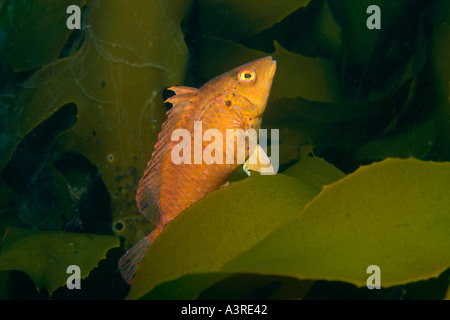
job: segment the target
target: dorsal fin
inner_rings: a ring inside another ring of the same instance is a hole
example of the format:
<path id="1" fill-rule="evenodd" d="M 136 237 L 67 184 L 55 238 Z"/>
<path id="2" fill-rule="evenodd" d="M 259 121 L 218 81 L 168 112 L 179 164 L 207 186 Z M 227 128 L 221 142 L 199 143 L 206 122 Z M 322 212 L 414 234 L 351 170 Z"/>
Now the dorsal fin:
<path id="1" fill-rule="evenodd" d="M 171 137 L 173 130 L 182 127 L 183 120 L 193 118 L 195 101 L 198 90 L 194 88 L 184 87 L 172 87 L 168 89 L 173 91 L 177 94 L 170 97 L 165 101 L 173 104 L 173 108 L 167 111 L 168 118 L 163 124 L 153 151 L 152 156 L 147 165 L 146 171 L 140 181 L 137 192 L 136 199 L 138 207 L 142 214 L 148 218 L 153 224 L 157 225 L 161 219 L 161 213 L 159 205 L 159 193 L 161 185 L 161 175 L 163 171 L 160 164 L 168 157 L 170 162 L 172 144 L 171 143 Z"/>
<path id="2" fill-rule="evenodd" d="M 175 92 L 176 95 L 181 96 L 179 95 L 193 94 L 197 94 L 198 90 L 198 89 L 190 87 L 182 86 L 173 86 L 166 89 Z"/>
<path id="3" fill-rule="evenodd" d="M 198 89 L 189 87 L 177 86 L 173 86 L 166 89 L 175 92 L 175 95 L 172 96 L 168 98 L 163 102 L 172 104 L 174 108 L 178 107 L 183 106 L 185 101 L 188 100 L 197 95 L 198 91 Z M 170 108 L 169 111 L 170 113 Z"/>

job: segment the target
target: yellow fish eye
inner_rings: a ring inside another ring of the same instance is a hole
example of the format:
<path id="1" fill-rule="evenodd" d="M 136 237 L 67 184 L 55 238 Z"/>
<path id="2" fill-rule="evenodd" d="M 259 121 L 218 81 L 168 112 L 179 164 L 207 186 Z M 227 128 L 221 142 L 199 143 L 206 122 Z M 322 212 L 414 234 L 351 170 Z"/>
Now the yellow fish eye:
<path id="1" fill-rule="evenodd" d="M 244 69 L 240 71 L 238 75 L 239 80 L 243 82 L 244 83 L 249 83 L 253 82 L 256 78 L 256 74 L 253 70 L 249 69 Z"/>

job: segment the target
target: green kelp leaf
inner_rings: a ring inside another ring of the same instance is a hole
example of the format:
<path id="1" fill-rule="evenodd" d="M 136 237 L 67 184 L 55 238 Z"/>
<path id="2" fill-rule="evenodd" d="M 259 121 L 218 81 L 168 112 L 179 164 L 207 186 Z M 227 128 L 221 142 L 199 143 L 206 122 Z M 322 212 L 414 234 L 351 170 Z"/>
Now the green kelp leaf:
<path id="1" fill-rule="evenodd" d="M 7 190 L 0 188 L 0 238 L 2 238 L 4 234 L 6 227 L 12 225 L 15 220 L 15 215 L 14 211 L 15 203 L 18 200 L 13 198 L 13 191 Z"/>
<path id="2" fill-rule="evenodd" d="M 226 289 L 218 283 L 222 281 L 227 282 L 229 278 L 235 279 L 233 274 L 206 272 L 201 273 L 187 274 L 172 280 L 166 281 L 158 285 L 148 293 L 140 298 L 143 299 L 191 299 L 195 298 L 203 291 L 202 295 L 210 294 L 212 295 L 221 294 L 225 294 Z M 308 157 L 307 154 L 312 150 L 310 146 L 302 149 L 302 160 L 286 170 L 286 174 L 290 175 L 308 184 L 316 193 L 320 191 L 322 184 L 334 182 L 345 175 L 334 167 L 318 157 Z M 311 283 L 302 283 L 300 287 L 295 286 L 290 279 L 282 279 L 282 287 L 271 295 L 272 299 L 279 299 L 285 296 L 295 297 L 302 297 L 305 287 L 309 287 Z M 241 190 L 251 187 L 248 185 L 254 185 L 258 188 L 263 187 L 247 179 L 245 184 L 241 185 L 233 183 L 229 186 Z M 270 201 L 280 202 L 291 194 L 291 190 L 280 199 L 274 195 Z M 218 285 L 213 291 L 209 291 L 209 287 L 216 282 Z M 211 195 L 212 199 L 208 200 L 211 206 L 216 196 Z M 250 211 L 258 210 L 259 205 L 263 206 L 266 200 Z M 236 202 L 234 210 L 239 210 L 239 203 Z M 226 190 L 227 198 L 232 197 Z M 226 213 L 226 215 L 230 215 L 230 219 L 233 219 L 233 215 Z M 309 169 L 312 173 L 302 172 Z M 263 278 L 258 280 L 264 282 Z M 278 214 L 276 211 L 271 214 Z M 241 168 L 236 171 L 242 171 Z M 223 211 L 228 210 L 225 207 Z M 252 288 L 257 291 L 258 288 Z M 273 186 L 276 188 L 278 184 Z"/>
<path id="3" fill-rule="evenodd" d="M 399 111 L 399 107 L 405 103 L 410 89 L 410 84 L 406 83 L 394 92 L 380 99 L 367 101 L 328 103 L 312 102 L 301 98 L 291 99 L 279 99 L 270 102 L 264 114 L 263 127 L 269 129 L 279 129 L 280 149 L 280 165 L 299 159 L 299 146 L 303 144 L 315 144 L 315 151 L 319 154 L 325 150 L 335 150 L 342 153 L 349 153 L 378 135 L 389 125 Z"/>
<path id="4" fill-rule="evenodd" d="M 249 61 L 269 55 L 271 55 L 277 62 L 277 68 L 270 95 L 271 100 L 279 98 L 291 98 L 300 97 L 312 101 L 318 101 L 327 102 L 340 100 L 338 79 L 336 70 L 332 61 L 320 58 L 311 58 L 290 52 L 285 49 L 275 42 L 275 52 L 270 54 L 248 48 L 242 45 L 227 40 L 207 36 L 198 38 L 199 68 L 198 73 L 202 83 L 230 69 L 234 66 L 238 66 Z"/>
<path id="5" fill-rule="evenodd" d="M 362 65 L 367 64 L 371 58 L 379 37 L 380 33 L 385 32 L 384 30 L 391 31 L 398 23 L 399 17 L 407 5 L 408 0 L 400 0 L 395 3 L 387 0 L 361 0 L 356 2 L 351 0 L 327 0 L 335 14 L 337 22 L 343 26 L 343 34 L 345 45 L 349 49 L 348 56 L 349 60 Z M 368 29 L 367 24 L 367 20 L 372 14 L 365 13 L 370 5 L 375 5 L 379 7 L 381 11 L 381 29 Z"/>
<path id="6" fill-rule="evenodd" d="M 151 300 L 183 300 L 190 299 L 207 300 L 230 299 L 234 300 L 277 299 L 295 299 L 302 298 L 311 286 L 312 281 L 301 281 L 295 278 L 282 277 L 278 276 L 263 276 L 252 274 L 203 273 L 198 274 L 189 274 L 181 277 L 174 280 L 165 282 L 157 286 L 151 292 L 140 298 Z"/>
<path id="7" fill-rule="evenodd" d="M 3 9 L 3 7 L 7 0 L 0 0 L 0 13 Z"/>
<path id="8" fill-rule="evenodd" d="M 327 1 L 313 1 L 307 8 L 299 10 L 287 17 L 270 29 L 263 32 L 251 39 L 244 40 L 244 44 L 249 45 L 255 48 L 266 48 L 261 45 L 267 46 L 265 38 L 274 38 L 278 43 L 289 51 L 311 57 L 319 57 L 339 59 L 342 49 L 342 41 L 341 36 L 342 28 L 335 21 L 330 7 Z"/>
<path id="9" fill-rule="evenodd" d="M 224 264 L 262 240 L 268 234 L 290 219 L 304 207 L 317 193 L 316 189 L 297 179 L 280 174 L 271 176 L 253 175 L 249 178 L 236 182 L 207 195 L 204 199 L 198 202 L 182 213 L 165 227 L 164 231 L 149 248 L 145 256 L 138 267 L 130 292 L 127 298 L 132 299 L 140 298 L 162 283 L 173 280 L 187 274 L 218 272 Z"/>
<path id="10" fill-rule="evenodd" d="M 73 221 L 79 220 L 79 215 L 75 208 L 75 203 L 71 196 L 67 182 L 64 178 L 54 167 L 51 158 L 51 150 L 55 139 L 73 126 L 76 122 L 77 109 L 74 105 L 69 104 L 62 107 L 35 128 L 21 141 L 4 170 L 0 175 L 1 181 L 3 185 L 13 191 L 16 199 L 16 214 L 21 222 L 18 226 L 32 229 L 61 230 L 68 218 Z"/>
<path id="11" fill-rule="evenodd" d="M 199 16 L 200 30 L 201 34 L 207 34 L 230 39 L 243 39 L 254 35 L 265 29 L 270 27 L 298 9 L 306 6 L 312 0 L 286 0 L 282 1 L 260 0 L 248 0 L 244 1 L 236 0 L 200 0 L 198 5 L 199 9 Z"/>
<path id="12" fill-rule="evenodd" d="M 30 276 L 38 289 L 47 288 L 50 294 L 60 286 L 65 284 L 70 274 L 66 273 L 69 265 L 79 265 L 81 278 L 85 278 L 93 268 L 97 266 L 98 262 L 106 257 L 106 253 L 109 249 L 120 246 L 120 242 L 118 237 L 102 235 L 36 231 L 16 228 L 8 228 L 5 235 L 0 244 L 0 270 L 22 270 Z"/>
<path id="13" fill-rule="evenodd" d="M 411 157 L 422 158 L 426 155 L 435 144 L 437 139 L 436 120 L 434 116 L 424 122 L 416 124 L 411 124 L 407 126 L 398 127 L 388 134 L 380 137 L 369 142 L 360 148 L 356 153 L 355 157 L 358 162 L 365 163 L 382 160 L 388 157 L 405 158 Z"/>
<path id="14" fill-rule="evenodd" d="M 440 300 L 444 299 L 450 282 L 450 267 L 436 278 L 432 278 L 411 283 L 404 286 L 405 293 L 408 299 L 417 300 Z"/>
<path id="15" fill-rule="evenodd" d="M 125 236 L 128 246 L 142 238 L 151 226 L 137 210 L 135 202 L 136 187 L 150 157 L 166 112 L 161 96 L 163 88 L 183 83 L 186 59 L 188 51 L 179 25 L 189 7 L 189 1 L 153 1 L 139 0 L 130 5 L 125 1 L 113 1 L 89 2 L 86 10 L 87 28 L 83 29 L 82 39 L 74 47 L 79 49 L 70 56 L 45 66 L 25 83 L 15 108 L 11 108 L 7 129 L 11 134 L 4 151 L 0 153 L 1 157 L 9 158 L 20 140 L 35 127 L 66 103 L 74 103 L 78 109 L 78 121 L 75 126 L 61 137 L 55 146 L 59 152 L 73 151 L 82 154 L 97 167 L 110 194 L 113 223 L 122 222 L 123 228 L 116 234 Z"/>
<path id="16" fill-rule="evenodd" d="M 319 51 L 324 53 L 330 57 L 338 57 L 342 50 L 342 41 L 341 34 L 342 30 L 336 23 L 332 16 L 331 10 L 327 1 L 324 2 L 315 21 L 312 29 L 309 36 L 316 40 L 316 45 Z"/>
<path id="17" fill-rule="evenodd" d="M 289 223 L 276 230 L 265 239 L 224 267 L 223 272 L 245 272 L 291 276 L 301 279 L 318 279 L 344 281 L 360 286 L 365 286 L 368 276 L 366 272 L 368 265 L 378 265 L 381 270 L 381 286 L 386 287 L 436 277 L 450 266 L 450 239 L 449 235 L 450 225 L 448 186 L 450 179 L 450 163 L 426 162 L 410 158 L 406 160 L 392 159 L 362 167 L 355 172 L 332 184 L 324 187 L 319 195 L 306 206 L 302 213 Z"/>
<path id="18" fill-rule="evenodd" d="M 442 300 L 445 296 L 447 287 L 449 283 L 449 275 L 450 269 L 447 269 L 436 278 L 432 278 L 415 282 L 411 282 L 403 285 L 393 286 L 386 288 L 383 287 L 376 290 L 371 290 L 366 286 L 358 287 L 350 283 L 338 281 L 328 281 L 320 280 L 315 282 L 304 298 L 306 300 Z"/>
<path id="19" fill-rule="evenodd" d="M 158 285 L 152 290 L 138 299 L 145 300 L 191 300 L 197 298 L 201 292 L 203 292 L 216 283 L 219 283 L 233 275 L 232 274 L 222 273 L 217 272 L 217 273 L 212 272 L 210 273 L 202 273 L 188 274 L 172 280 L 164 282 Z"/>
<path id="20" fill-rule="evenodd" d="M 6 58 L 16 71 L 25 71 L 40 67 L 57 59 L 64 45 L 72 31 L 67 28 L 66 21 L 70 15 L 65 12 L 69 5 L 76 5 L 80 7 L 85 6 L 86 0 L 61 1 L 45 0 L 37 1 L 9 1 L 5 7 L 1 8 L 0 17 L 0 27 L 6 35 L 4 47 L 4 54 Z"/>
<path id="21" fill-rule="evenodd" d="M 445 143 L 450 135 L 450 130 L 445 134 L 445 128 L 450 128 L 450 105 L 448 101 L 448 80 L 449 76 L 445 76 L 446 69 L 449 70 L 445 47 L 448 28 L 447 21 L 444 17 L 450 17 L 450 6 L 446 4 L 430 3 L 429 6 L 440 11 L 429 15 L 430 21 L 423 24 L 427 25 L 432 24 L 433 35 L 439 37 L 435 39 L 431 38 L 432 45 L 428 59 L 423 71 L 413 80 L 409 98 L 396 118 L 383 134 L 360 148 L 356 153 L 356 160 L 361 163 L 380 160 L 389 157 L 396 157 L 405 158 L 410 156 L 423 159 L 442 160 L 449 160 L 445 155 L 450 149 L 449 144 Z"/>
<path id="22" fill-rule="evenodd" d="M 197 298 L 199 300 L 265 300 L 269 299 L 278 300 L 288 300 L 303 298 L 312 285 L 313 281 L 303 281 L 293 278 L 277 276 L 267 276 L 252 274 L 236 274 L 225 279 L 212 286 L 200 294 Z"/>
<path id="23" fill-rule="evenodd" d="M 308 155 L 313 149 L 309 146 L 302 146 L 300 152 L 300 161 L 282 172 L 283 174 L 292 176 L 308 183 L 319 190 L 325 185 L 332 183 L 346 176 L 345 174 L 331 164 L 319 157 Z"/>
<path id="24" fill-rule="evenodd" d="M 10 276 L 11 272 L 7 271 L 0 271 L 0 300 L 6 300 L 10 299 L 10 287 L 11 285 L 10 280 Z"/>
<path id="25" fill-rule="evenodd" d="M 372 98 L 377 98 L 414 76 L 423 64 L 426 46 L 421 23 L 421 6 L 417 2 L 404 0 L 397 1 L 381 0 L 363 0 L 359 1 L 345 0 L 341 1 L 328 0 L 337 21 L 342 28 L 342 38 L 344 49 L 339 64 L 339 69 L 341 73 L 342 94 L 345 99 L 358 100 Z M 371 14 L 367 14 L 366 11 L 370 5 L 377 5 L 381 11 L 381 29 L 369 29 L 366 24 Z"/>
<path id="26" fill-rule="evenodd" d="M 303 298 L 313 282 L 300 280 L 294 278 L 275 276 L 264 276 L 252 274 L 231 274 L 218 272 L 212 273 L 188 274 L 174 280 L 165 282 L 157 286 L 147 294 L 140 298 L 146 300 L 185 300 L 190 299 L 207 300 L 226 299 L 239 300 L 244 299 L 248 300 L 261 299 L 298 299 Z"/>
<path id="27" fill-rule="evenodd" d="M 434 86 L 436 91 L 434 94 L 437 100 L 438 109 L 437 128 L 439 136 L 438 145 L 441 153 L 450 161 L 450 26 L 448 22 L 450 21 L 450 2 L 443 0 L 439 0 L 429 4 L 433 7 L 430 16 L 430 20 L 432 20 L 433 32 L 431 39 L 430 59 L 431 61 L 430 65 L 432 69 Z"/>
<path id="28" fill-rule="evenodd" d="M 450 300 L 450 283 L 447 289 L 446 296 L 445 294 L 444 300 Z"/>

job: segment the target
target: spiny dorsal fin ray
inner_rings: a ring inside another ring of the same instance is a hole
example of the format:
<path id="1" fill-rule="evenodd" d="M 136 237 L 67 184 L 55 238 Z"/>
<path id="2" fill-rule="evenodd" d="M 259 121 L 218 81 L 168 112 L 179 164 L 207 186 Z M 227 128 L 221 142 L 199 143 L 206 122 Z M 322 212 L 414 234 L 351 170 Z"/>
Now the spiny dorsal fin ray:
<path id="1" fill-rule="evenodd" d="M 197 94 L 198 90 L 198 89 L 190 87 L 182 86 L 173 86 L 166 89 L 172 91 L 178 96 L 183 95 L 193 95 Z"/>

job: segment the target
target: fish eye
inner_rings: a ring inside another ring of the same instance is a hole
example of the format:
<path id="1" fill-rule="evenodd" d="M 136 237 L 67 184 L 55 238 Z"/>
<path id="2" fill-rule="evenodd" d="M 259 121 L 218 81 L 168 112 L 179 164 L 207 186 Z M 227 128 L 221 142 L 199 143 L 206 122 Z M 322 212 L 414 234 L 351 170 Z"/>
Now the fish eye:
<path id="1" fill-rule="evenodd" d="M 256 80 L 256 73 L 252 70 L 250 69 L 243 69 L 245 70 L 241 70 L 238 75 L 239 80 L 244 83 L 250 83 Z"/>

